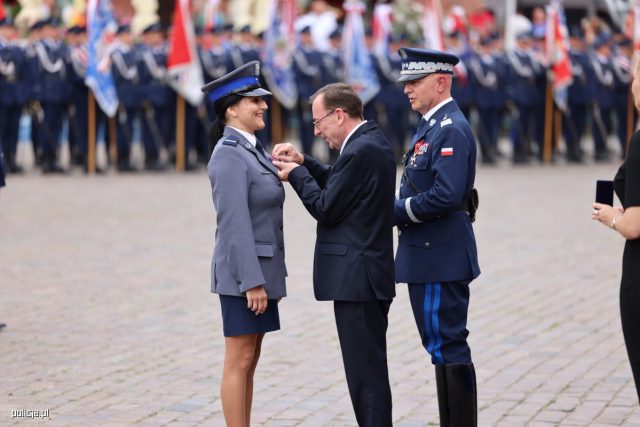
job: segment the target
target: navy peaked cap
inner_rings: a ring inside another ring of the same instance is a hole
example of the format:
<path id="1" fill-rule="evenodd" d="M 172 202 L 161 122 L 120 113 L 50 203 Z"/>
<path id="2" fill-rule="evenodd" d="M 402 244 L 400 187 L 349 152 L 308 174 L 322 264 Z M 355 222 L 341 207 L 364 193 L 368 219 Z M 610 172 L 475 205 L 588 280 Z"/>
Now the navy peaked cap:
<path id="1" fill-rule="evenodd" d="M 272 93 L 262 88 L 259 80 L 260 72 L 260 61 L 252 61 L 219 78 L 203 86 L 201 89 L 213 103 L 226 96 L 233 94 L 249 97 L 270 95 Z"/>
<path id="2" fill-rule="evenodd" d="M 59 17 L 51 17 L 48 19 L 44 20 L 43 25 L 44 26 L 60 27 L 62 23 Z"/>
<path id="3" fill-rule="evenodd" d="M 45 20 L 38 20 L 31 25 L 29 29 L 32 31 L 38 30 L 44 27 L 45 23 Z"/>
<path id="4" fill-rule="evenodd" d="M 580 26 L 572 26 L 569 31 L 570 37 L 575 38 L 583 38 L 585 37 L 585 33 L 584 32 Z"/>
<path id="5" fill-rule="evenodd" d="M 160 22 L 156 22 L 146 27 L 142 32 L 142 34 L 145 34 L 153 32 L 161 32 L 162 30 L 162 26 Z"/>
<path id="6" fill-rule="evenodd" d="M 67 30 L 67 33 L 72 34 L 81 34 L 86 32 L 86 27 L 77 25 L 74 25 Z"/>
<path id="7" fill-rule="evenodd" d="M 630 38 L 626 37 L 625 37 L 616 44 L 620 47 L 631 47 L 633 44 L 632 40 Z"/>
<path id="8" fill-rule="evenodd" d="M 596 38 L 593 43 L 593 49 L 597 49 L 605 45 L 608 45 L 609 42 L 611 37 L 609 33 L 605 32 L 601 32 Z"/>
<path id="9" fill-rule="evenodd" d="M 13 21 L 11 17 L 9 16 L 5 16 L 4 18 L 0 19 L 0 26 L 13 26 Z"/>
<path id="10" fill-rule="evenodd" d="M 131 27 L 130 24 L 122 24 L 121 26 L 120 24 L 117 30 L 117 34 L 128 33 L 132 32 L 131 31 Z"/>
<path id="11" fill-rule="evenodd" d="M 427 49 L 409 48 L 400 48 L 398 52 L 402 59 L 402 64 L 401 75 L 398 80 L 399 82 L 415 80 L 434 73 L 445 74 L 453 74 L 453 67 L 460 61 L 456 55 L 446 52 Z"/>

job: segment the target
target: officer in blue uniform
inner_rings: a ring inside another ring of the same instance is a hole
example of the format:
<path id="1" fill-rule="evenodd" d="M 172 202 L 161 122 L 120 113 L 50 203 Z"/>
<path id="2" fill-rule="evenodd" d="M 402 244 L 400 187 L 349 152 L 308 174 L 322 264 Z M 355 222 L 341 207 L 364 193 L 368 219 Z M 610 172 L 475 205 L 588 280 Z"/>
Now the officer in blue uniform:
<path id="1" fill-rule="evenodd" d="M 323 80 L 322 84 L 325 85 L 343 81 L 344 77 L 344 66 L 341 54 L 341 42 L 342 34 L 340 29 L 335 29 L 329 36 L 329 48 L 325 51 L 321 53 L 323 64 Z"/>
<path id="2" fill-rule="evenodd" d="M 322 82 L 322 66 L 323 62 L 321 53 L 314 48 L 311 34 L 310 27 L 305 27 L 300 32 L 300 43 L 295 50 L 293 54 L 293 70 L 298 88 L 298 94 L 299 94 L 296 112 L 300 121 L 300 139 L 304 154 L 311 154 L 312 147 L 315 137 L 313 131 L 314 127 L 309 99 L 321 86 Z"/>
<path id="3" fill-rule="evenodd" d="M 72 159 L 77 160 L 83 165 L 87 165 L 88 112 L 87 114 L 88 96 L 88 88 L 85 83 L 88 55 L 86 41 L 86 28 L 83 26 L 72 26 L 67 31 L 67 71 L 69 78 L 70 96 L 70 100 L 68 108 L 69 136 L 69 145 L 72 155 Z"/>
<path id="4" fill-rule="evenodd" d="M 238 30 L 240 39 L 238 43 L 232 45 L 232 47 L 230 51 L 234 67 L 239 67 L 252 61 L 259 60 L 260 58 L 260 54 L 257 47 L 258 43 L 255 37 L 251 31 L 251 27 L 247 25 Z"/>
<path id="5" fill-rule="evenodd" d="M 445 37 L 445 46 L 447 50 L 457 56 L 461 60 L 454 69 L 454 76 L 451 94 L 465 116 L 469 119 L 472 106 L 475 98 L 474 87 L 472 80 L 472 75 L 469 69 L 473 52 L 465 41 L 465 35 L 458 31 L 454 31 Z"/>
<path id="6" fill-rule="evenodd" d="M 397 164 L 400 164 L 401 158 L 405 150 L 404 146 L 406 137 L 406 130 L 408 126 L 408 118 L 406 104 L 406 97 L 403 92 L 403 88 L 398 82 L 401 65 L 401 59 L 397 52 L 400 47 L 406 43 L 406 37 L 403 35 L 396 35 L 391 38 L 389 45 L 389 50 L 383 54 L 374 54 L 375 62 L 374 62 L 380 87 L 380 90 L 375 98 L 376 106 L 378 113 L 384 113 L 384 120 L 382 120 L 382 128 L 383 132 L 388 138 L 392 144 L 396 158 Z"/>
<path id="7" fill-rule="evenodd" d="M 166 69 L 167 57 L 167 48 L 160 23 L 154 23 L 147 27 L 142 33 L 143 43 L 137 50 L 139 61 L 138 69 L 139 75 L 139 84 L 141 103 L 142 136 L 145 152 L 145 169 L 158 171 L 165 169 L 167 165 L 160 159 L 160 154 L 163 149 L 168 149 L 175 136 L 175 94 L 167 84 L 167 73 Z"/>
<path id="8" fill-rule="evenodd" d="M 506 81 L 508 98 L 511 102 L 510 106 L 512 113 L 510 136 L 513 148 L 513 162 L 517 164 L 527 162 L 532 143 L 537 125 L 543 125 L 535 120 L 540 116 L 535 113 L 535 107 L 540 103 L 540 99 L 545 93 L 538 90 L 537 83 L 545 71 L 532 55 L 531 47 L 531 33 L 527 31 L 518 34 L 515 49 L 507 53 L 507 77 Z"/>
<path id="9" fill-rule="evenodd" d="M 130 153 L 133 140 L 133 133 L 134 125 L 140 105 L 140 95 L 137 53 L 132 44 L 133 40 L 129 24 L 119 25 L 117 32 L 117 42 L 112 54 L 112 73 L 119 101 L 119 105 L 116 117 L 117 167 L 118 171 L 127 172 L 135 171 L 130 161 Z"/>
<path id="10" fill-rule="evenodd" d="M 592 132 L 595 148 L 595 161 L 604 161 L 608 160 L 610 156 L 607 146 L 607 139 L 612 130 L 612 120 L 611 113 L 613 105 L 614 77 L 614 73 L 612 63 L 610 58 L 611 54 L 611 50 L 609 46 L 609 40 L 610 36 L 606 33 L 601 33 L 596 39 L 593 44 L 594 51 L 592 55 L 590 68 L 591 74 L 590 83 L 593 96 L 593 111 Z"/>
<path id="11" fill-rule="evenodd" d="M 5 158 L 6 173 L 18 173 L 23 170 L 16 162 L 19 122 L 25 100 L 24 87 L 26 60 L 25 54 L 21 48 L 11 42 L 12 35 L 14 31 L 12 19 L 8 16 L 0 20 L 0 146 Z"/>
<path id="12" fill-rule="evenodd" d="M 573 78 L 572 82 L 567 91 L 567 102 L 568 108 L 562 119 L 562 129 L 567 151 L 567 162 L 580 163 L 583 161 L 582 155 L 581 142 L 586 132 L 586 128 L 588 107 L 592 97 L 590 92 L 591 88 L 589 83 L 588 77 L 590 73 L 590 63 L 584 40 L 584 33 L 579 27 L 570 29 L 570 45 L 569 54 Z"/>
<path id="13" fill-rule="evenodd" d="M 612 61 L 612 65 L 614 80 L 614 99 L 613 108 L 616 119 L 616 128 L 619 141 L 621 148 L 621 156 L 624 160 L 626 153 L 626 146 L 631 136 L 627 134 L 628 126 L 627 120 L 629 115 L 630 97 L 630 88 L 633 75 L 631 64 L 631 60 L 633 51 L 632 46 L 632 41 L 626 37 L 622 36 L 621 40 L 617 43 L 615 52 Z M 635 113 L 633 118 L 632 116 L 633 127 L 631 128 L 635 130 Z M 635 107 L 631 110 L 635 112 Z"/>
<path id="14" fill-rule="evenodd" d="M 66 106 L 69 99 L 68 71 L 65 63 L 66 49 L 60 40 L 58 31 L 59 21 L 55 18 L 50 18 L 41 23 L 42 38 L 33 44 L 34 54 L 30 61 L 29 84 L 32 92 L 31 96 L 36 102 L 36 126 L 37 140 L 42 150 L 42 167 L 44 173 L 59 173 L 64 171 L 57 162 L 61 134 Z"/>
<path id="15" fill-rule="evenodd" d="M 505 81 L 506 71 L 504 60 L 494 47 L 495 40 L 489 35 L 481 39 L 477 51 L 470 60 L 470 68 L 472 76 L 473 90 L 476 100 L 476 106 L 479 117 L 477 132 L 482 153 L 482 163 L 491 164 L 495 163 L 495 156 L 500 130 L 502 115 L 506 99 L 506 94 L 503 82 Z"/>
<path id="16" fill-rule="evenodd" d="M 405 93 L 408 97 L 412 108 L 423 116 L 410 148 L 405 156 L 404 171 L 394 210 L 394 221 L 400 232 L 395 266 L 396 282 L 408 284 L 410 300 L 422 343 L 436 368 L 436 376 L 441 426 L 475 426 L 477 422 L 477 406 L 475 372 L 467 339 L 468 332 L 466 328 L 469 299 L 469 283 L 480 274 L 475 238 L 467 206 L 474 187 L 476 156 L 476 143 L 469 124 L 450 94 L 454 66 L 460 61 L 454 54 L 437 51 L 401 47 L 402 67 L 400 81 L 405 83 Z"/>

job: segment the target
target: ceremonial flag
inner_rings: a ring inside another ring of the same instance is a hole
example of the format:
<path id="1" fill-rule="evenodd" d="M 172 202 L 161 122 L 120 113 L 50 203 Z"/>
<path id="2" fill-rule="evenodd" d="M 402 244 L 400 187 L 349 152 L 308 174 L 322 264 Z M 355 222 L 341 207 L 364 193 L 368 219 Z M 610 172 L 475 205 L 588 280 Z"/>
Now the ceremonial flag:
<path id="1" fill-rule="evenodd" d="M 88 61 L 85 82 L 92 91 L 102 111 L 110 117 L 114 117 L 118 106 L 118 99 L 113 79 L 111 73 L 111 52 L 114 46 L 115 34 L 117 29 L 117 25 L 111 10 L 110 0 L 89 0 L 87 9 L 88 53 Z"/>
<path id="2" fill-rule="evenodd" d="M 392 8 L 390 4 L 383 4 L 379 3 L 375 6 L 373 14 L 372 33 L 374 42 L 373 43 L 373 50 L 376 55 L 383 56 L 388 53 L 389 38 L 392 33 Z"/>
<path id="3" fill-rule="evenodd" d="M 219 25 L 223 23 L 221 14 L 219 12 L 219 8 L 220 0 L 207 0 L 204 6 L 203 16 L 204 18 L 204 22 L 203 26 L 206 31 L 210 31 Z"/>
<path id="4" fill-rule="evenodd" d="M 567 107 L 568 87 L 572 83 L 573 78 L 569 53 L 568 31 L 562 5 L 560 0 L 552 0 L 547 9 L 546 41 L 547 45 L 547 56 L 549 60 L 554 97 L 556 104 L 562 111 L 566 111 Z"/>
<path id="5" fill-rule="evenodd" d="M 171 35 L 169 52 L 167 62 L 167 68 L 170 86 L 188 102 L 193 106 L 197 106 L 202 102 L 204 95 L 200 88 L 204 85 L 202 70 L 196 48 L 195 37 L 192 20 L 189 11 L 189 0 L 176 0 L 173 18 L 173 30 Z"/>
<path id="6" fill-rule="evenodd" d="M 288 109 L 294 108 L 298 98 L 298 92 L 292 67 L 292 59 L 296 35 L 294 28 L 294 23 L 296 16 L 296 0 L 271 0 L 270 9 L 270 24 L 264 35 L 264 49 L 262 55 L 262 73 L 269 89 L 281 104 Z"/>
<path id="7" fill-rule="evenodd" d="M 634 0 L 633 8 L 634 18 L 633 23 L 634 21 L 633 28 L 633 41 L 634 51 L 637 55 L 638 51 L 640 51 L 640 0 Z"/>
<path id="8" fill-rule="evenodd" d="M 347 1 L 344 5 L 346 15 L 342 40 L 343 51 L 344 75 L 345 82 L 353 86 L 364 104 L 370 101 L 380 90 L 380 85 L 365 43 L 365 38 L 363 21 L 362 16 L 365 10 L 364 3 L 357 1 Z"/>
<path id="9" fill-rule="evenodd" d="M 425 43 L 426 48 L 438 50 L 442 51 L 444 47 L 442 32 L 442 17 L 440 0 L 425 0 L 422 19 L 422 26 Z"/>
<path id="10" fill-rule="evenodd" d="M 4 7 L 4 0 L 0 0 L 0 20 L 4 19 L 6 15 L 6 13 Z"/>

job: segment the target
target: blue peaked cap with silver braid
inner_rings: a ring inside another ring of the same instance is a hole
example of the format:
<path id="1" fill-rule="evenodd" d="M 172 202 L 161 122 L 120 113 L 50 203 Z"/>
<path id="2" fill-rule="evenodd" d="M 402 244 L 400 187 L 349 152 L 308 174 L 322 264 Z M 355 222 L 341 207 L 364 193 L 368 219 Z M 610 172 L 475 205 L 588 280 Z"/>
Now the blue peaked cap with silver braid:
<path id="1" fill-rule="evenodd" d="M 248 97 L 271 95 L 271 93 L 262 87 L 259 80 L 260 70 L 260 61 L 252 61 L 223 76 L 205 85 L 201 89 L 213 103 L 228 95 L 235 94 Z"/>

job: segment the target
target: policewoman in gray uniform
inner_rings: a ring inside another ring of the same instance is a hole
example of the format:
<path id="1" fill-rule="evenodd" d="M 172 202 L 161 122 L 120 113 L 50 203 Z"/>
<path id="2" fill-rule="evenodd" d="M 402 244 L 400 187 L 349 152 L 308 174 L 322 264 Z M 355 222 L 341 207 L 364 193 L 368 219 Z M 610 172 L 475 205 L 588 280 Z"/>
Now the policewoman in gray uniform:
<path id="1" fill-rule="evenodd" d="M 213 103 L 218 118 L 210 129 L 210 142 L 213 148 L 208 169 L 217 221 L 214 252 L 212 262 L 212 292 L 219 294 L 225 340 L 225 357 L 221 387 L 221 398 L 227 426 L 249 426 L 250 422 L 254 372 L 259 358 L 264 333 L 280 329 L 278 309 L 278 301 L 286 295 L 285 284 L 286 271 L 284 258 L 283 215 L 284 191 L 277 172 L 254 133 L 265 126 L 264 117 L 268 106 L 262 96 L 271 94 L 259 84 L 260 62 L 252 61 L 201 88 Z"/>

